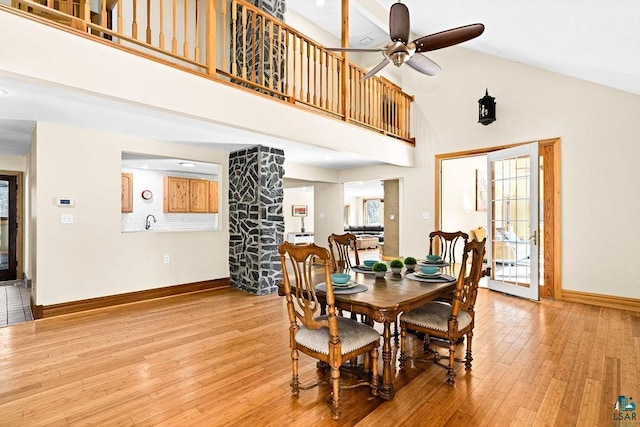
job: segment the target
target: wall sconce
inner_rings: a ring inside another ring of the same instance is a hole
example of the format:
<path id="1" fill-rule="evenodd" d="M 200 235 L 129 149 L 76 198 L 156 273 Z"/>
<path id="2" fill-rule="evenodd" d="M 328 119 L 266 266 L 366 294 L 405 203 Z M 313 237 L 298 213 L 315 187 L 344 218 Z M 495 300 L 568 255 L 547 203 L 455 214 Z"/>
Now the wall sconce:
<path id="1" fill-rule="evenodd" d="M 488 89 L 487 89 L 484 97 L 478 100 L 479 106 L 479 118 L 478 122 L 484 125 L 488 125 L 496 120 L 496 107 L 495 98 L 488 95 Z"/>

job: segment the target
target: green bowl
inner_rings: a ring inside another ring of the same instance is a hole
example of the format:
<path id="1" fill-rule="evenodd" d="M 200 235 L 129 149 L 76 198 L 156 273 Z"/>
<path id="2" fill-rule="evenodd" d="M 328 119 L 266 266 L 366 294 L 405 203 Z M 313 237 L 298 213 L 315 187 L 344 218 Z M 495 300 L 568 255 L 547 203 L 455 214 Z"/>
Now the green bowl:
<path id="1" fill-rule="evenodd" d="M 349 274 L 339 273 L 332 273 L 331 276 L 332 282 L 336 284 L 345 284 L 349 281 L 351 277 Z"/>
<path id="2" fill-rule="evenodd" d="M 441 260 L 441 257 L 438 255 L 427 255 L 427 257 L 426 257 L 428 261 L 436 262 Z"/>
<path id="3" fill-rule="evenodd" d="M 421 272 L 425 274 L 432 275 L 438 272 L 439 269 L 437 267 L 429 266 L 421 266 L 420 269 Z"/>
<path id="4" fill-rule="evenodd" d="M 364 260 L 363 262 L 364 266 L 371 268 L 377 261 L 375 260 Z"/>

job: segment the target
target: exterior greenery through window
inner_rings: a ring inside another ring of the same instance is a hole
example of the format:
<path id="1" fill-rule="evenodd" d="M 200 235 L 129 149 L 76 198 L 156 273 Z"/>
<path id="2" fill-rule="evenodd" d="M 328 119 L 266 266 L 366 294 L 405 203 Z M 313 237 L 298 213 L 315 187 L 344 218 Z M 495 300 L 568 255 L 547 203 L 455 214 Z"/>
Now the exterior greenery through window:
<path id="1" fill-rule="evenodd" d="M 384 200 L 379 198 L 374 199 L 366 199 L 363 201 L 364 223 L 366 225 L 383 224 L 384 206 Z"/>

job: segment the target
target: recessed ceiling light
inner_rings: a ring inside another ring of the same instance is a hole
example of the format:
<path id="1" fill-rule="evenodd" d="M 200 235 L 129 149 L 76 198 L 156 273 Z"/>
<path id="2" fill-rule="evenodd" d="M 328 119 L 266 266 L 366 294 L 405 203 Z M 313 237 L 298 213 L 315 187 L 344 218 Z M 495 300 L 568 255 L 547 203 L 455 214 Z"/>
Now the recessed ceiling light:
<path id="1" fill-rule="evenodd" d="M 0 96 L 8 95 L 10 93 L 7 90 L 0 88 Z"/>
<path id="2" fill-rule="evenodd" d="M 324 7 L 325 5 L 325 0 L 315 0 L 315 3 L 317 7 Z"/>
<path id="3" fill-rule="evenodd" d="M 196 164 L 191 162 L 183 162 L 179 163 L 181 166 L 189 168 L 195 168 L 196 166 Z"/>

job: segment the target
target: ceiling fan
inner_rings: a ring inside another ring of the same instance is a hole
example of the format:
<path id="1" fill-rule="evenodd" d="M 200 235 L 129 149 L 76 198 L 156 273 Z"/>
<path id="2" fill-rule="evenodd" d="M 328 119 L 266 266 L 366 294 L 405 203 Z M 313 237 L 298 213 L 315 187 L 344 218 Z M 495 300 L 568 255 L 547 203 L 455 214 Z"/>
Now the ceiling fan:
<path id="1" fill-rule="evenodd" d="M 398 67 L 405 63 L 414 69 L 424 74 L 431 76 L 435 75 L 440 69 L 436 63 L 420 53 L 435 50 L 465 42 L 481 35 L 484 30 L 484 24 L 478 23 L 464 26 L 424 36 L 409 42 L 410 30 L 410 24 L 409 11 L 406 5 L 399 2 L 391 6 L 389 16 L 389 32 L 391 41 L 386 47 L 380 48 L 327 48 L 327 50 L 334 51 L 357 52 L 382 52 L 385 58 L 375 67 L 362 77 L 361 81 L 371 78 L 390 63 Z"/>

